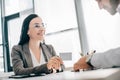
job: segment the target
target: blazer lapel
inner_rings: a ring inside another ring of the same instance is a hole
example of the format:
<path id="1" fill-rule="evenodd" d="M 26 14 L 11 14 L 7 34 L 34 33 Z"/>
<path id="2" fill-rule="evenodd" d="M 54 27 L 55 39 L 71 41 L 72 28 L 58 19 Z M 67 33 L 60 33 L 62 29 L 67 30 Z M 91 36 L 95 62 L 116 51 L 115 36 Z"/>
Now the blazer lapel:
<path id="1" fill-rule="evenodd" d="M 29 48 L 28 43 L 23 46 L 24 56 L 26 60 L 27 64 L 29 67 L 33 67 L 33 64 L 30 52 Z"/>
<path id="2" fill-rule="evenodd" d="M 24 43 L 23 50 L 24 55 L 23 55 L 25 58 L 27 66 L 32 67 L 33 67 L 33 64 L 30 52 L 29 47 L 27 42 L 25 45 Z M 50 52 L 51 52 L 46 45 L 42 44 L 39 46 L 41 46 L 45 60 L 47 63 L 48 61 L 52 56 Z"/>
<path id="3" fill-rule="evenodd" d="M 41 49 L 42 47 L 43 54 L 45 58 L 46 63 L 51 57 L 50 52 L 46 45 L 42 44 L 41 45 Z"/>

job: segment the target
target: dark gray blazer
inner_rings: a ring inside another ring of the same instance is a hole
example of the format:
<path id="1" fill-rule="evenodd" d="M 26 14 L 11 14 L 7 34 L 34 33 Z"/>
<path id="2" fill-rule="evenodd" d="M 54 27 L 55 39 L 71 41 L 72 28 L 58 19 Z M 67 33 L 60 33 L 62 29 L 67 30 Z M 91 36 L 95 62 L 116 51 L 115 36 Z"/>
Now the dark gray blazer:
<path id="1" fill-rule="evenodd" d="M 47 68 L 47 63 L 44 64 L 36 67 L 33 67 L 32 59 L 31 56 L 30 51 L 28 45 L 28 43 L 24 44 L 23 46 L 19 45 L 14 46 L 12 49 L 11 56 L 12 58 L 13 70 L 16 75 L 28 75 L 32 73 L 37 74 L 46 73 L 46 74 L 50 73 L 48 69 Z M 53 47 L 51 45 L 41 44 L 40 45 L 42 49 L 45 60 L 47 62 L 51 57 L 56 56 L 56 52 L 55 52 Z"/>

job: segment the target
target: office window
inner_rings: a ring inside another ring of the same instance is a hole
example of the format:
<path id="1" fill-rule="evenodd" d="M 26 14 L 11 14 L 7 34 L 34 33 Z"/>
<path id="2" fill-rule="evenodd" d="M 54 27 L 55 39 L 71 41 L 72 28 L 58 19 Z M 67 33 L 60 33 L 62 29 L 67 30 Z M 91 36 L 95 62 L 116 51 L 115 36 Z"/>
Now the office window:
<path id="1" fill-rule="evenodd" d="M 3 60 L 3 49 L 2 36 L 2 22 L 1 18 L 2 20 L 1 15 L 1 0 L 0 3 L 0 71 L 4 71 Z"/>
<path id="2" fill-rule="evenodd" d="M 8 15 L 10 15 L 14 13 L 20 12 L 25 10 L 29 10 L 29 9 L 33 8 L 33 0 L 5 0 L 5 13 L 6 17 Z"/>
<path id="3" fill-rule="evenodd" d="M 57 54 L 58 56 L 59 54 L 60 58 L 61 56 L 64 62 L 66 67 L 70 67 L 74 65 L 73 64 L 78 60 L 79 57 L 80 59 L 80 54 L 78 53 L 82 52 L 80 50 L 80 43 L 79 39 L 78 30 L 76 29 L 77 30 L 68 31 L 60 33 L 59 33 L 52 35 L 46 36 L 45 40 L 47 44 L 52 44 L 54 47 Z M 62 57 L 63 56 L 65 57 Z"/>
<path id="4" fill-rule="evenodd" d="M 98 52 L 102 52 L 112 48 L 116 48 L 116 47 L 120 46 L 120 36 L 119 38 L 120 30 L 120 22 L 119 24 L 120 18 L 120 16 L 117 12 L 117 14 L 113 16 L 109 14 L 106 10 L 100 10 L 96 1 L 94 0 L 81 0 L 82 6 L 84 17 L 85 26 L 87 37 L 89 48 L 91 50 L 95 49 Z"/>
<path id="5" fill-rule="evenodd" d="M 47 24 L 47 33 L 54 32 L 67 29 L 69 28 L 73 28 L 77 27 L 76 16 L 74 4 L 74 0 L 35 0 L 35 13 L 38 13 Z"/>
<path id="6" fill-rule="evenodd" d="M 71 54 L 71 58 L 64 57 L 65 66 L 68 67 L 73 66 L 73 63 L 80 57 L 79 53 L 81 52 L 80 42 L 78 28 L 76 16 L 75 6 L 74 4 L 74 0 L 35 0 L 35 13 L 39 14 L 39 15 L 47 25 L 46 30 L 46 34 L 45 39 L 46 43 L 51 44 L 53 45 L 57 53 L 57 55 L 64 56 L 62 55 L 67 56 L 67 55 L 70 56 Z"/>
<path id="7" fill-rule="evenodd" d="M 17 45 L 20 37 L 20 34 L 23 20 L 25 17 L 32 13 L 34 13 L 33 0 L 16 0 L 16 2 L 13 1 L 15 0 L 3 0 L 2 5 L 3 3 L 3 12 L 2 12 L 4 20 L 2 21 L 4 21 L 3 24 L 4 22 L 3 29 L 4 31 L 3 32 L 4 38 L 3 36 L 5 46 L 3 47 L 4 51 L 4 53 L 2 54 L 4 54 L 2 58 L 4 59 L 5 66 L 4 67 L 4 71 L 7 72 L 12 71 L 11 56 L 11 50 L 13 46 L 13 45 Z"/>

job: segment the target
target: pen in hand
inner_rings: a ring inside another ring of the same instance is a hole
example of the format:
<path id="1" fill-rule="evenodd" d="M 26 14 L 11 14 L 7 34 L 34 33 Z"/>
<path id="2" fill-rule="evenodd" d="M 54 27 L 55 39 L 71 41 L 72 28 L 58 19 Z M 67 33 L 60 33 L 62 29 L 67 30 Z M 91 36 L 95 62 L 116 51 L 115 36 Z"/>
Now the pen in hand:
<path id="1" fill-rule="evenodd" d="M 95 53 L 96 51 L 97 50 L 93 50 L 88 53 L 87 51 L 87 55 L 90 55 Z"/>
<path id="2" fill-rule="evenodd" d="M 89 67 L 86 62 L 86 58 L 93 55 L 96 51 L 97 50 L 92 50 L 88 52 L 87 51 L 86 56 L 84 53 L 80 53 L 81 57 L 78 61 L 78 63 L 77 61 L 74 65 L 74 70 L 75 72 L 84 71 L 90 70 Z"/>
<path id="3" fill-rule="evenodd" d="M 87 52 L 87 55 L 96 53 L 96 50 L 92 50 L 89 52 Z M 80 54 L 82 58 L 85 54 L 84 53 L 80 53 Z"/>

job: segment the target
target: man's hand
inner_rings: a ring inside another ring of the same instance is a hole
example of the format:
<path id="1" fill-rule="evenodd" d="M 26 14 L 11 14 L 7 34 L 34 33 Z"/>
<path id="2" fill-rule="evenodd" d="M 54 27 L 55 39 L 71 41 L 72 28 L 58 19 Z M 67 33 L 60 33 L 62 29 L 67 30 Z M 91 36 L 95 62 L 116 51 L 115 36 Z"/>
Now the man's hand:
<path id="1" fill-rule="evenodd" d="M 90 66 L 86 63 L 86 57 L 88 56 L 84 56 L 78 60 L 74 65 L 74 69 L 73 67 L 74 71 L 79 71 L 79 69 L 90 69 L 92 67 Z"/>

